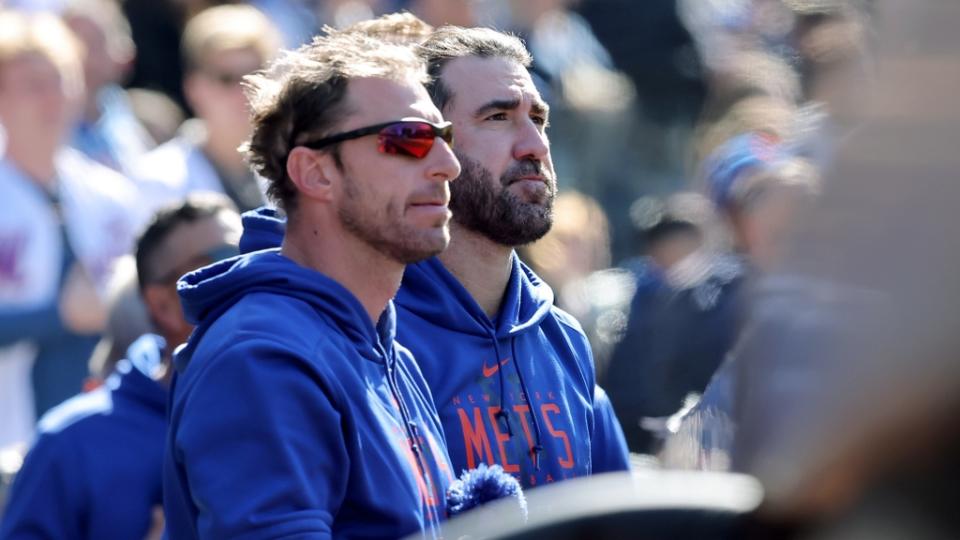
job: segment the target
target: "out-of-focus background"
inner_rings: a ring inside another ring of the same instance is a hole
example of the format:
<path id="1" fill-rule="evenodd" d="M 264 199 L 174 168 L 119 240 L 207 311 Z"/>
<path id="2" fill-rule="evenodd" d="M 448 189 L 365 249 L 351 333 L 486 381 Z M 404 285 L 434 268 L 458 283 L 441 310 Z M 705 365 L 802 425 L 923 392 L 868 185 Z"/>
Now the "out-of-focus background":
<path id="1" fill-rule="evenodd" d="M 234 151 L 250 132 L 240 80 L 284 49 L 306 43 L 326 25 L 337 28 L 393 11 L 408 10 L 431 24 L 486 25 L 521 35 L 534 56 L 533 79 L 551 107 L 549 135 L 560 185 L 553 230 L 520 254 L 555 289 L 558 305 L 578 317 L 592 341 L 598 380 L 613 402 L 638 467 L 748 471 L 760 479 L 776 512 L 790 520 L 836 508 L 907 460 L 935 459 L 957 430 L 945 419 L 954 406 L 956 255 L 953 226 L 957 171 L 957 40 L 950 37 L 960 20 L 960 5 L 951 0 L 905 3 L 862 0 L 258 0 L 240 3 L 191 0 L 7 0 L 0 3 L 0 114 L 4 158 L 0 166 L 0 486 L 9 485 L 46 410 L 103 380 L 132 340 L 151 328 L 139 299 L 129 247 L 154 210 L 201 190 L 224 193 L 241 212 L 264 204 L 260 183 Z M 867 451 L 880 440 L 890 452 L 887 460 Z"/>

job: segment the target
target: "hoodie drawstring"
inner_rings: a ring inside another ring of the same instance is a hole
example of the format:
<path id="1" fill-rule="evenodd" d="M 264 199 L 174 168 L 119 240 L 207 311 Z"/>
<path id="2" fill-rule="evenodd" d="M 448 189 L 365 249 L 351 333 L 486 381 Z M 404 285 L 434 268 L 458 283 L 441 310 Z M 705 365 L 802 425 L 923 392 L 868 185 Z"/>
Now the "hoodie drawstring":
<path id="1" fill-rule="evenodd" d="M 493 341 L 496 357 L 495 362 L 498 367 L 499 397 L 499 410 L 495 415 L 498 422 L 503 421 L 506 432 L 510 438 L 514 437 L 509 417 L 509 412 L 506 406 L 505 399 L 505 383 L 503 373 L 503 369 L 499 369 L 502 360 L 499 348 L 497 336 L 491 328 L 490 336 Z"/>
<path id="2" fill-rule="evenodd" d="M 417 467 L 421 470 L 417 471 L 425 484 L 429 493 L 434 493 L 434 487 L 419 443 L 419 429 L 410 412 L 399 390 L 399 385 L 396 380 L 395 358 L 393 354 L 388 355 L 381 345 L 380 351 L 384 358 L 387 372 L 387 381 L 392 394 L 397 403 L 409 442 L 410 448 L 416 461 Z M 436 531 L 440 530 L 440 519 L 436 511 L 430 509 L 429 501 L 423 501 L 428 507 L 427 511 L 431 516 Z M 437 493 L 437 497 L 445 497 L 444 493 Z"/>
<path id="3" fill-rule="evenodd" d="M 535 470 L 540 471 L 540 457 L 543 450 L 540 425 L 533 407 L 532 397 L 527 390 L 523 376 L 518 364 L 515 346 L 516 338 L 511 336 L 511 360 L 518 378 L 521 390 L 527 398 L 530 414 L 534 427 L 535 442 L 530 449 L 530 455 Z M 506 432 L 509 438 L 513 438 L 513 432 L 510 422 L 510 416 L 505 389 L 504 369 L 498 369 L 499 390 L 499 410 L 495 415 L 498 422 L 502 421 Z M 494 344 L 497 366 L 502 361 L 498 339 L 495 332 L 492 328 L 488 328 L 490 337 Z"/>
<path id="4" fill-rule="evenodd" d="M 526 396 L 530 411 L 534 427 L 535 437 L 535 443 L 531 449 L 531 456 L 535 470 L 540 471 L 540 456 L 544 449 L 542 445 L 541 431 L 533 405 L 531 394 L 527 390 L 523 376 L 517 358 L 515 347 L 516 338 L 511 336 L 511 351 L 514 368 L 517 374 L 522 392 Z"/>

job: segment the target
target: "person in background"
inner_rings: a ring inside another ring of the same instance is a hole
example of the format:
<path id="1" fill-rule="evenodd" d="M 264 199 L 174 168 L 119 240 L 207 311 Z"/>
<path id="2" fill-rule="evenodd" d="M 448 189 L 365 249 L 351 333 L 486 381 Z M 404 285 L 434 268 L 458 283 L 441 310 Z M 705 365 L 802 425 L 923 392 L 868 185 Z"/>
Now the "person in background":
<path id="1" fill-rule="evenodd" d="M 130 251 L 134 232 L 140 222 L 136 191 L 126 179 L 63 145 L 74 119 L 73 111 L 82 94 L 82 69 L 75 38 L 55 15 L 0 11 L 0 120 L 7 134 L 6 147 L 0 165 L 0 387 L 0 412 L 0 448 L 30 440 L 35 417 L 79 391 L 87 372 L 87 361 L 107 318 L 102 298 L 116 258 Z"/>
<path id="2" fill-rule="evenodd" d="M 39 435 L 14 482 L 0 528 L 0 537 L 7 539 L 44 537 L 69 539 L 143 538 L 160 524 L 155 522 L 161 502 L 161 470 L 166 426 L 166 405 L 173 348 L 187 339 L 193 327 L 185 321 L 175 289 L 176 279 L 182 274 L 236 253 L 240 229 L 239 217 L 228 201 L 219 197 L 193 197 L 180 206 L 160 210 L 139 239 L 136 250 L 137 282 L 151 321 L 158 334 L 145 334 L 133 343 L 101 388 L 69 399 L 48 412 L 39 423 Z"/>
<path id="3" fill-rule="evenodd" d="M 445 494 L 453 476 L 441 425 L 428 388 L 410 352 L 397 343 L 394 297 L 406 265 L 444 250 L 449 240 L 448 185 L 461 171 L 451 148 L 452 132 L 422 86 L 427 76 L 422 63 L 409 48 L 352 34 L 324 37 L 275 61 L 266 71 L 249 79 L 254 129 L 247 151 L 252 165 L 269 183 L 268 193 L 289 220 L 280 249 L 256 251 L 185 276 L 178 285 L 187 319 L 198 324 L 186 347 L 178 352 L 164 468 L 164 506 L 170 538 L 397 537 L 418 532 L 434 538 L 447 514 Z"/>
<path id="4" fill-rule="evenodd" d="M 246 5 L 223 5 L 202 11 L 189 21 L 183 34 L 182 49 L 187 71 L 184 82 L 184 92 L 196 116 L 182 125 L 178 136 L 147 154 L 138 164 L 133 175 L 140 185 L 148 204 L 171 202 L 197 191 L 212 191 L 226 194 L 242 212 L 264 204 L 263 189 L 258 178 L 249 168 L 237 149 L 251 134 L 248 106 L 241 85 L 244 76 L 259 69 L 278 52 L 280 42 L 276 32 L 264 15 L 254 8 Z"/>
<path id="5" fill-rule="evenodd" d="M 156 144 L 137 119 L 125 91 L 121 86 L 136 53 L 130 34 L 130 28 L 117 2 L 113 0 L 67 0 L 62 15 L 64 21 L 84 45 L 83 68 L 86 87 L 81 116 L 75 125 L 70 144 L 95 161 L 129 176 L 135 162 Z"/>
<path id="6" fill-rule="evenodd" d="M 820 189 L 820 174 L 808 160 L 795 156 L 789 144 L 767 132 L 748 132 L 735 137 L 715 150 L 705 161 L 703 168 L 709 194 L 732 232 L 734 247 L 743 258 L 751 285 L 761 279 L 782 257 L 789 235 L 796 227 L 796 216 L 816 198 Z M 729 457 L 735 437 L 734 411 L 737 394 L 737 372 L 744 339 L 749 337 L 750 322 L 748 318 L 738 324 L 728 353 L 693 408 L 683 413 L 666 444 L 663 455 L 664 462 L 671 466 L 687 468 L 725 469 L 729 467 Z"/>
<path id="7" fill-rule="evenodd" d="M 634 217 L 643 237 L 644 256 L 632 268 L 636 285 L 629 307 L 629 317 L 622 339 L 615 345 L 609 369 L 603 381 L 620 416 L 631 451 L 643 454 L 656 454 L 666 433 L 666 420 L 683 407 L 688 395 L 701 393 L 733 343 L 737 331 L 744 270 L 738 258 L 716 251 L 710 230 L 712 211 L 710 201 L 697 193 L 681 192 L 662 200 L 644 199 L 634 204 Z"/>

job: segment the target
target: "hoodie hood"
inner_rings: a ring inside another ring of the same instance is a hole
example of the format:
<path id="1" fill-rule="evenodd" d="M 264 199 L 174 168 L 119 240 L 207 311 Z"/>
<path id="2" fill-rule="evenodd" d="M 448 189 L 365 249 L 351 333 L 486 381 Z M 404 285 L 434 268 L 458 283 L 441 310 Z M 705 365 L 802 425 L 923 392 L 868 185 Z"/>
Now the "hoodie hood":
<path id="1" fill-rule="evenodd" d="M 416 264 L 407 266 L 401 287 L 396 298 L 397 305 L 417 314 L 431 324 L 455 332 L 478 336 L 489 337 L 493 329 L 497 338 L 512 337 L 537 328 L 542 320 L 548 316 L 553 306 L 554 297 L 552 289 L 532 272 L 514 253 L 511 258 L 511 272 L 499 313 L 495 320 L 491 321 L 470 294 L 436 257 Z"/>
<path id="2" fill-rule="evenodd" d="M 177 288 L 187 321 L 196 326 L 190 341 L 176 353 L 176 366 L 179 372 L 185 368 L 199 339 L 223 313 L 247 295 L 264 292 L 292 297 L 305 302 L 340 328 L 366 359 L 382 362 L 386 361 L 382 350 L 392 351 L 395 334 L 395 312 L 391 301 L 375 327 L 357 298 L 339 283 L 320 273 L 301 266 L 281 254 L 278 249 L 269 249 L 242 255 L 215 263 L 187 274 L 178 281 Z"/>
<path id="3" fill-rule="evenodd" d="M 265 206 L 242 213 L 243 231 L 239 246 L 241 253 L 246 253 L 279 247 L 285 234 L 286 220 L 277 209 Z"/>

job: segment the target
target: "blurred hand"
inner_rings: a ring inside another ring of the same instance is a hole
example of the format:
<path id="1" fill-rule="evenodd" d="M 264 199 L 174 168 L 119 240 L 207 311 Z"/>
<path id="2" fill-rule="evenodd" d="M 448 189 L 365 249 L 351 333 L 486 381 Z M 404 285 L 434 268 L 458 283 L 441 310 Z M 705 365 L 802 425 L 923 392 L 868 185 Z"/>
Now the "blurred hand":
<path id="1" fill-rule="evenodd" d="M 95 334 L 104 331 L 107 319 L 107 310 L 92 281 L 86 272 L 79 264 L 75 263 L 70 269 L 61 292 L 59 306 L 60 315 L 66 327 L 77 334 Z"/>
<path id="2" fill-rule="evenodd" d="M 158 505 L 153 507 L 151 522 L 151 526 L 144 540 L 160 540 L 163 536 L 165 524 L 165 520 L 162 506 Z"/>

